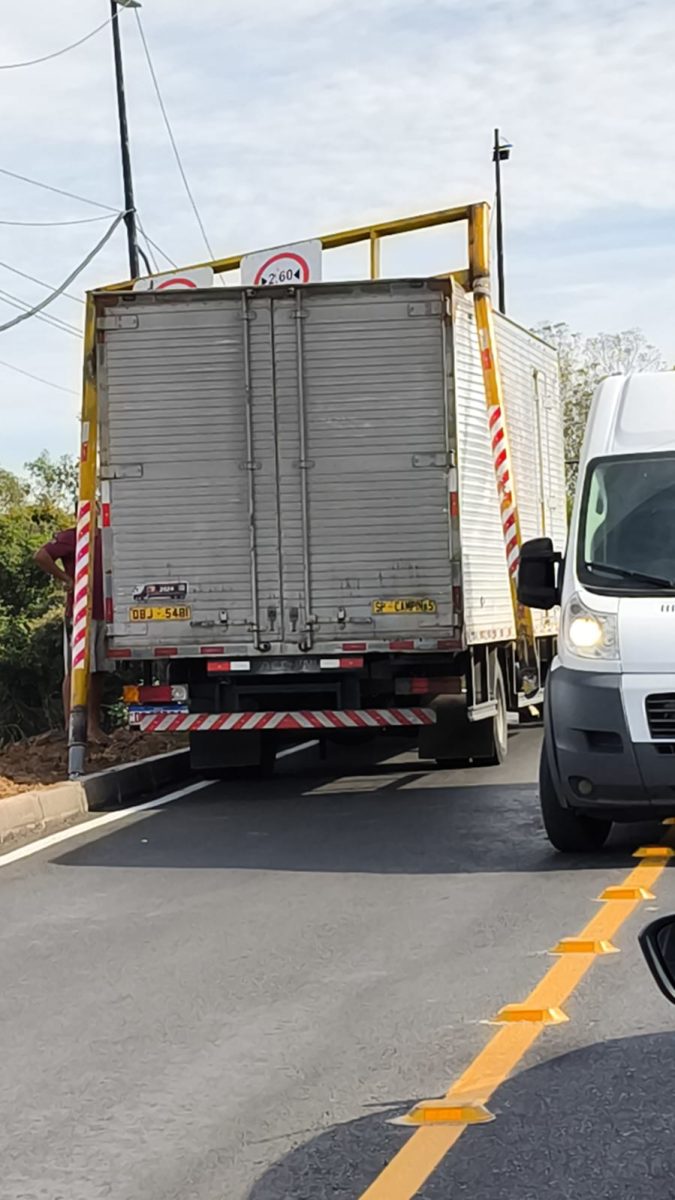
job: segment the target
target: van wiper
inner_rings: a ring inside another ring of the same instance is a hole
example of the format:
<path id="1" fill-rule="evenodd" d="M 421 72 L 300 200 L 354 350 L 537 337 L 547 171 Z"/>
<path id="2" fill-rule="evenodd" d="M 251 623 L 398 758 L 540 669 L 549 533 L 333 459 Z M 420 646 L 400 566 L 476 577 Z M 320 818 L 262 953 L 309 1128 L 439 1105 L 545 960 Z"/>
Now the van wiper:
<path id="1" fill-rule="evenodd" d="M 667 578 L 640 572 L 603 563 L 588 561 L 583 564 L 588 570 L 602 572 L 626 579 L 631 579 L 645 583 L 649 583 L 661 588 L 675 588 L 675 582 Z"/>

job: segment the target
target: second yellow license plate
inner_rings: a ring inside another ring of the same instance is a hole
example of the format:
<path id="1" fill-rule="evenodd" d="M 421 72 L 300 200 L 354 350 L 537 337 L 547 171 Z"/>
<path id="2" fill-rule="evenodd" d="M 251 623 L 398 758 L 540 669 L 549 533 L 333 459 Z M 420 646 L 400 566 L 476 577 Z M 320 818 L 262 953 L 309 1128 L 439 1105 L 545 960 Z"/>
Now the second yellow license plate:
<path id="1" fill-rule="evenodd" d="M 371 607 L 373 615 L 414 615 L 434 613 L 437 611 L 437 605 L 435 601 L 427 598 L 411 599 L 400 598 L 401 599 L 373 600 Z"/>
<path id="2" fill-rule="evenodd" d="M 191 620 L 191 607 L 183 605 L 164 605 L 162 606 L 142 606 L 134 607 L 129 610 L 129 619 L 133 622 L 164 621 L 176 620 L 181 621 Z"/>

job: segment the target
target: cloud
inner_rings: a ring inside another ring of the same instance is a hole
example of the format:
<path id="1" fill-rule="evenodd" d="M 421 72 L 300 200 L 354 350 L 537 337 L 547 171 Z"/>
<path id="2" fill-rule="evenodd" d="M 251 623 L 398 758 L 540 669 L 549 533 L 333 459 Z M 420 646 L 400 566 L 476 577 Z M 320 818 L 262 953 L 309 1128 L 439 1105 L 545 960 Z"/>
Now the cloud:
<path id="1" fill-rule="evenodd" d="M 644 323 L 648 336 L 666 338 L 675 356 L 675 337 L 633 284 L 616 307 L 614 264 L 633 243 L 662 250 L 650 256 L 650 286 L 673 275 L 667 257 L 675 193 L 675 169 L 670 151 L 675 22 L 664 0 L 482 0 L 283 0 L 144 0 L 143 19 L 171 118 L 211 241 L 218 252 L 228 253 L 380 218 L 492 196 L 490 152 L 493 126 L 499 125 L 515 146 L 505 177 L 513 305 L 529 321 L 575 311 L 568 290 L 556 297 L 557 271 L 575 288 L 567 266 L 573 258 L 580 276 L 578 311 L 591 328 L 606 325 L 608 308 L 624 324 Z M 84 46 L 43 66 L 0 74 L 3 165 L 112 204 L 119 204 L 121 192 L 109 29 Z M 122 13 L 120 23 L 124 46 L 137 200 L 146 228 L 179 263 L 200 260 L 206 252 L 178 178 L 131 13 Z M 3 60 L 49 53 L 106 18 L 106 2 L 36 0 L 29 6 L 13 6 L 6 15 Z M 9 230 L 0 226 L 0 259 L 57 282 L 94 241 L 96 226 L 54 232 Z M 8 334 L 1 356 L 62 381 L 72 379 L 72 348 L 66 338 L 34 324 L 30 342 Z M 4 179 L 0 217 L 61 218 L 94 212 L 69 201 Z M 419 260 L 409 245 L 387 247 L 385 262 L 390 271 L 445 267 L 452 239 L 437 233 L 420 242 Z M 580 248 L 590 228 L 598 234 L 619 210 L 625 216 L 588 289 L 588 259 Z M 120 233 L 82 280 L 88 285 L 125 275 L 124 237 Z M 11 397 L 38 402 L 38 387 L 16 378 Z M 65 405 L 61 437 L 72 440 L 71 416 Z M 56 311 L 72 320 L 73 302 L 60 301 Z M 32 417 L 25 434 L 31 453 L 35 436 Z M 566 237 L 570 253 L 558 252 L 557 237 Z M 0 287 L 13 289 L 0 269 Z"/>

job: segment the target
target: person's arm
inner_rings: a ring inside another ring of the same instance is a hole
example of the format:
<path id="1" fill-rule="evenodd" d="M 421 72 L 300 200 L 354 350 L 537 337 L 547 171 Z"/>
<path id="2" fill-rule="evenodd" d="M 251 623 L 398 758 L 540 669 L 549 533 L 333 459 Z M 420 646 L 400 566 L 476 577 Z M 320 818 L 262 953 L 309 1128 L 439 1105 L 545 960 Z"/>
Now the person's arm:
<path id="1" fill-rule="evenodd" d="M 34 560 L 36 564 L 42 571 L 58 580 L 68 590 L 72 590 L 73 586 L 73 581 L 63 568 L 59 566 L 50 553 L 47 544 L 36 551 L 34 555 Z"/>

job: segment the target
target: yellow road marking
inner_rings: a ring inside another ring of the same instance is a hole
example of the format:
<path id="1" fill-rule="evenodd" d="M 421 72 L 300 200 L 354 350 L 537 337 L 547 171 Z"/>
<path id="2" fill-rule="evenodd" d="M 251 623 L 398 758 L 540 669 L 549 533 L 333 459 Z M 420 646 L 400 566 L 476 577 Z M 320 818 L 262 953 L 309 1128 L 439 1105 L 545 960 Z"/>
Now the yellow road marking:
<path id="1" fill-rule="evenodd" d="M 633 853 L 633 857 L 643 859 L 661 860 L 675 856 L 675 851 L 667 845 L 653 845 L 640 847 Z"/>
<path id="2" fill-rule="evenodd" d="M 442 1098 L 447 1105 L 485 1105 L 494 1092 L 514 1069 L 547 1026 L 542 1021 L 521 1020 L 502 1025 Z M 361 1196 L 359 1200 L 411 1200 L 469 1125 L 465 1124 L 426 1125 L 418 1128 Z M 660 847 L 661 853 L 658 858 L 648 855 L 629 873 L 618 889 L 621 898 L 605 898 L 601 907 L 577 936 L 581 942 L 610 941 L 620 927 L 645 898 L 651 898 L 650 890 L 667 865 L 669 847 Z M 544 1011 L 560 1009 L 575 989 L 598 955 L 594 953 L 561 954 L 519 1007 Z"/>

